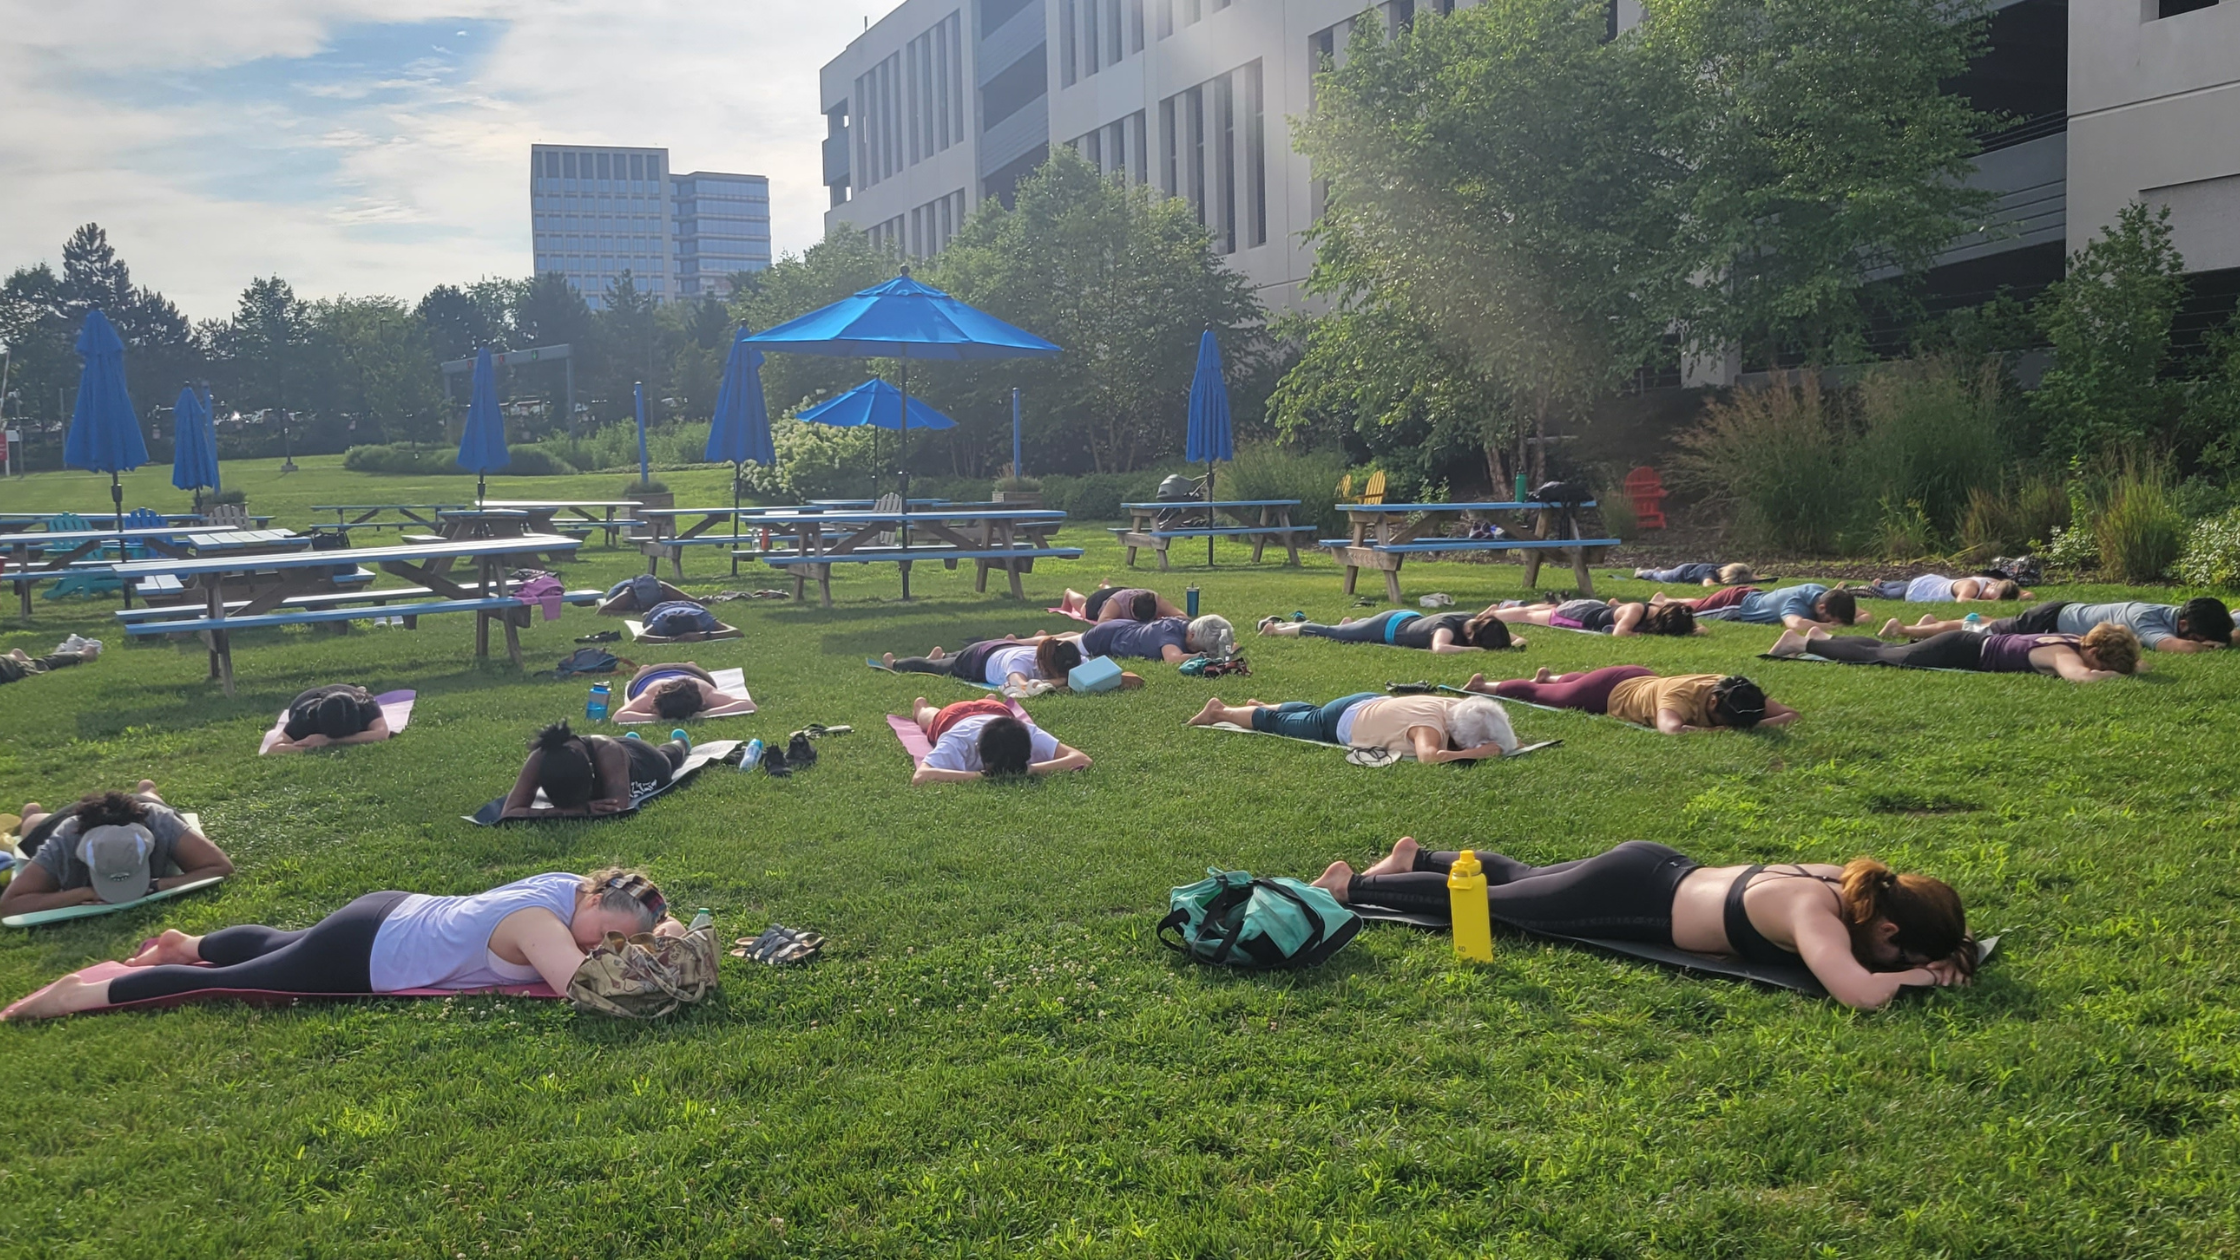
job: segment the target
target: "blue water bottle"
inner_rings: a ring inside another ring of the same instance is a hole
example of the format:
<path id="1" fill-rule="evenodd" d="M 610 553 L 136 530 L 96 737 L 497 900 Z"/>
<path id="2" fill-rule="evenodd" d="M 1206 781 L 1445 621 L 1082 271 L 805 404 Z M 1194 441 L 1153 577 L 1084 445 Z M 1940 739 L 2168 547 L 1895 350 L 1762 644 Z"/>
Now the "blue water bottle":
<path id="1" fill-rule="evenodd" d="M 1199 613 L 1200 589 L 1194 585 L 1187 586 L 1185 592 L 1185 607 L 1187 617 L 1194 619 L 1198 617 Z"/>
<path id="2" fill-rule="evenodd" d="M 593 685 L 588 696 L 585 709 L 586 720 L 596 722 L 605 721 L 608 715 L 611 690 L 607 683 L 601 682 Z"/>

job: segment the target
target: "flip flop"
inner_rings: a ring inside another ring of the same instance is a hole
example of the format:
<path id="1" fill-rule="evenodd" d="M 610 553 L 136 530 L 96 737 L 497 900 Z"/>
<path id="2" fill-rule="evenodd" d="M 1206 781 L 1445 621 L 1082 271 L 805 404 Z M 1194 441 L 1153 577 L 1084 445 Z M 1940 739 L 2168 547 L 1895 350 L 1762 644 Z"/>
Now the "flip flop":
<path id="1" fill-rule="evenodd" d="M 597 643 L 618 641 L 623 637 L 620 631 L 609 630 L 577 637 L 574 641 L 578 643 Z"/>
<path id="2" fill-rule="evenodd" d="M 843 735 L 852 733 L 852 727 L 848 725 L 826 725 L 818 723 L 812 723 L 799 731 L 793 732 L 789 735 L 805 735 L 812 739 L 819 738 L 826 735 Z"/>
<path id="3" fill-rule="evenodd" d="M 1419 681 L 1411 683 L 1395 682 L 1388 682 L 1385 689 L 1388 693 L 1398 695 L 1423 694 L 1435 691 L 1437 686 L 1426 681 Z"/>
<path id="4" fill-rule="evenodd" d="M 761 935 L 754 938 L 738 938 L 734 943 L 736 947 L 728 951 L 731 956 L 749 959 L 774 966 L 792 965 L 809 961 L 818 955 L 825 940 L 821 934 L 774 924 Z"/>

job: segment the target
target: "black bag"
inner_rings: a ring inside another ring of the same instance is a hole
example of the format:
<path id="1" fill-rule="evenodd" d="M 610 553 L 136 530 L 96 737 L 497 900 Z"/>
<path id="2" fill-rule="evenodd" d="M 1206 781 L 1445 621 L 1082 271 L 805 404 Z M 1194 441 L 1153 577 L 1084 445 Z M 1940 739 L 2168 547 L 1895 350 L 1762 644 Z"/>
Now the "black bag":
<path id="1" fill-rule="evenodd" d="M 1535 503 L 1557 506 L 1573 507 L 1594 500 L 1595 496 L 1590 488 L 1580 483 L 1564 481 L 1550 481 L 1543 484 L 1532 491 L 1529 497 Z"/>
<path id="2" fill-rule="evenodd" d="M 554 672 L 556 677 L 564 678 L 587 674 L 598 675 L 614 673 L 623 660 L 613 654 L 594 647 L 578 648 L 568 657 L 557 663 Z"/>

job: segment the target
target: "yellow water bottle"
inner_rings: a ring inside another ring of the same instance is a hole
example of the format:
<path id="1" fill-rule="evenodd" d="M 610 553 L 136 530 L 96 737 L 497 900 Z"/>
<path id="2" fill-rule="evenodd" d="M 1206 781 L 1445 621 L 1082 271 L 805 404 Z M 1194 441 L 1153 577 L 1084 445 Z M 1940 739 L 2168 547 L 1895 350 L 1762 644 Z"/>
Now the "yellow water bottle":
<path id="1" fill-rule="evenodd" d="M 1450 895 L 1453 943 L 1456 954 L 1462 959 L 1490 963 L 1493 959 L 1486 877 L 1473 851 L 1467 849 L 1460 852 L 1450 871 L 1447 885 Z"/>

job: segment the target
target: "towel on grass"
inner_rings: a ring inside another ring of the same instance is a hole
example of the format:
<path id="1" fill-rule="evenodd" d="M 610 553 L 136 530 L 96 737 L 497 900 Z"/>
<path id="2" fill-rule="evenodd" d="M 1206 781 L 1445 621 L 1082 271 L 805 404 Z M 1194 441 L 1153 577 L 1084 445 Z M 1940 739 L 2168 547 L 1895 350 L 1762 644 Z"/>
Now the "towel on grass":
<path id="1" fill-rule="evenodd" d="M 465 990 L 423 988 L 368 995 L 329 995 L 278 991 L 212 988 L 93 1008 L 85 1014 L 133 1010 L 159 1009 L 194 1002 L 217 1000 L 233 1000 L 266 1005 L 289 1004 L 307 998 L 351 998 L 358 997 L 423 998 L 486 995 L 555 1000 L 563 996 L 541 982 L 533 984 L 500 986 L 492 988 Z M 113 979 L 136 970 L 118 961 L 105 961 L 69 974 L 83 980 L 97 982 Z M 56 980 L 9 1005 L 2 1014 L 7 1014 L 61 982 Z"/>
<path id="2" fill-rule="evenodd" d="M 1650 943 L 1574 936 L 1537 930 L 1493 915 L 1494 920 L 1522 933 L 1652 962 L 1682 970 L 1741 979 L 1819 997 L 1827 996 L 1826 990 L 1803 962 L 1755 963 L 1736 958 L 1700 954 Z M 1446 920 L 1352 902 L 1348 907 L 1367 920 L 1398 923 L 1443 931 L 1451 926 Z M 2001 939 L 1996 935 L 1977 941 L 1978 964 L 1990 957 Z"/>
<path id="3" fill-rule="evenodd" d="M 1348 764 L 1379 768 L 1414 759 L 1411 755 L 1395 755 L 1382 748 L 1343 748 Z M 1337 749 L 1341 746 L 1303 738 L 1262 731 L 1229 723 L 1196 724 L 1198 728 L 1269 737 L 1304 743 L 1323 749 Z M 1544 749 L 1560 745 L 1561 739 L 1522 745 L 1514 752 L 1492 760 L 1507 761 Z"/>
<path id="4" fill-rule="evenodd" d="M 410 690 L 397 690 L 374 696 L 392 737 L 404 730 L 408 724 L 417 694 Z M 284 738 L 289 712 L 284 709 L 263 738 L 258 751 L 259 755 L 269 754 L 273 747 Z"/>
<path id="5" fill-rule="evenodd" d="M 649 634 L 643 621 L 626 618 L 625 623 L 634 641 L 651 644 L 664 644 L 698 642 L 743 638 L 743 631 L 720 621 L 715 631 L 702 632 L 686 637 L 668 637 Z"/>
<path id="6" fill-rule="evenodd" d="M 912 677 L 945 677 L 956 683 L 988 692 L 999 692 L 1003 689 L 999 686 L 957 677 L 953 675 L 911 674 Z M 898 671 L 887 665 L 879 657 L 865 657 L 865 664 L 871 668 L 892 674 L 902 675 L 905 671 Z"/>
<path id="7" fill-rule="evenodd" d="M 628 808 L 613 814 L 568 816 L 578 820 L 599 820 L 626 817 L 643 807 L 645 803 L 685 783 L 709 763 L 723 759 L 740 746 L 741 741 L 727 740 L 694 744 L 682 766 L 676 769 L 668 782 L 635 794 Z M 546 821 L 542 819 L 502 820 L 506 796 L 501 795 L 463 818 L 467 821 L 483 826 L 495 825 L 502 821 Z M 549 806 L 549 801 L 540 789 L 533 804 Z"/>
<path id="8" fill-rule="evenodd" d="M 922 765 L 924 759 L 933 751 L 933 745 L 922 729 L 913 718 L 889 714 L 886 720 L 915 765 Z M 1031 720 L 1015 699 L 1007 702 L 1013 714 L 1022 720 Z"/>
<path id="9" fill-rule="evenodd" d="M 688 720 L 750 715 L 757 711 L 755 704 L 747 692 L 743 667 L 710 671 L 710 676 L 720 690 L 746 698 L 734 704 L 695 713 Z M 615 717 L 616 724 L 646 724 L 666 721 L 656 716 L 649 715 L 641 717 Z"/>

